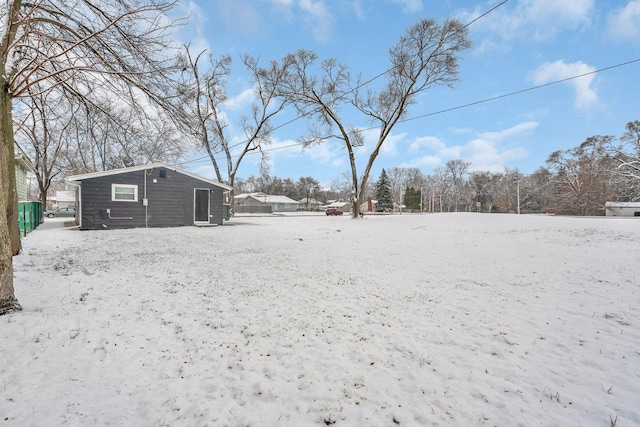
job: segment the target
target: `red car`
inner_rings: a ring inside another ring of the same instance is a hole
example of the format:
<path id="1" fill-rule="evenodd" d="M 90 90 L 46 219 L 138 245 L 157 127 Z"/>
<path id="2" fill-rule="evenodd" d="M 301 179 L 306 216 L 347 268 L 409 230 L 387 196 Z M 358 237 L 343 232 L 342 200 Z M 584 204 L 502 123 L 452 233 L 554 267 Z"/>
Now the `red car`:
<path id="1" fill-rule="evenodd" d="M 343 215 L 343 212 L 335 208 L 328 208 L 325 212 L 327 216 L 331 215 L 332 216 Z"/>

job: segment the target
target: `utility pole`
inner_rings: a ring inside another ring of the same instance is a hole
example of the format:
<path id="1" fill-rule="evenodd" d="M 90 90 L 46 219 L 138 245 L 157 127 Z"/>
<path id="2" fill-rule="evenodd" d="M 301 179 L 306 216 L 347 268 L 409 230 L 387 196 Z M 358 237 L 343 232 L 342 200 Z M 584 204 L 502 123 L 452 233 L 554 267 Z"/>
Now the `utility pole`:
<path id="1" fill-rule="evenodd" d="M 520 192 L 519 177 L 517 180 L 517 213 L 519 216 L 520 212 Z"/>
<path id="2" fill-rule="evenodd" d="M 435 209 L 435 191 L 432 187 L 431 194 L 431 199 L 430 203 L 431 203 L 430 209 L 430 213 L 434 213 Z"/>

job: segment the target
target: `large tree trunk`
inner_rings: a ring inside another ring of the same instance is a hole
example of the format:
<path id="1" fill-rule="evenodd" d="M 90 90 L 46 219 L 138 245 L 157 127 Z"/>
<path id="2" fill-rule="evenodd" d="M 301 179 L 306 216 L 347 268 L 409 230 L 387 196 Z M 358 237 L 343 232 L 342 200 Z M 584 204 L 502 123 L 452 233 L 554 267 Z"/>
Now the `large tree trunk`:
<path id="1" fill-rule="evenodd" d="M 17 255 L 21 250 L 21 237 L 19 228 L 18 205 L 18 200 L 16 187 L 15 164 L 15 154 L 13 140 L 13 132 L 11 127 L 11 134 L 9 156 L 9 161 L 6 168 L 9 174 L 8 185 L 9 195 L 6 208 L 7 212 L 7 220 L 9 232 L 9 236 L 11 243 L 11 249 L 12 255 Z"/>
<path id="2" fill-rule="evenodd" d="M 14 295 L 13 280 L 13 256 L 20 248 L 20 240 L 17 217 L 17 197 L 15 187 L 15 165 L 13 131 L 11 116 L 11 99 L 7 89 L 7 84 L 3 77 L 0 77 L 2 79 L 0 87 L 0 315 L 21 309 Z M 15 232 L 17 232 L 17 251 L 13 241 Z"/>
<path id="3" fill-rule="evenodd" d="M 0 238 L 2 241 L 0 244 L 0 315 L 19 310 L 21 309 L 14 295 L 13 280 L 13 272 L 11 248 L 9 242 L 8 228 L 6 221 L 0 221 Z M 2 196 L 0 196 L 0 208 L 3 207 L 4 201 Z"/>
<path id="4" fill-rule="evenodd" d="M 2 53 L 0 64 L 0 142 L 1 149 L 0 156 L 0 189 L 4 198 L 4 202 L 0 208 L 2 212 L 1 218 L 7 225 L 11 255 L 17 255 L 21 249 L 20 234 L 18 220 L 18 203 L 16 187 L 14 138 L 12 116 L 12 100 L 9 85 L 8 71 L 6 67 L 7 62 L 7 50 L 14 39 L 18 28 L 14 24 L 18 17 L 18 11 L 21 6 L 22 0 L 6 1 L 7 12 L 9 16 L 8 26 L 1 31 L 0 46 Z M 0 244 L 4 246 L 4 240 Z"/>

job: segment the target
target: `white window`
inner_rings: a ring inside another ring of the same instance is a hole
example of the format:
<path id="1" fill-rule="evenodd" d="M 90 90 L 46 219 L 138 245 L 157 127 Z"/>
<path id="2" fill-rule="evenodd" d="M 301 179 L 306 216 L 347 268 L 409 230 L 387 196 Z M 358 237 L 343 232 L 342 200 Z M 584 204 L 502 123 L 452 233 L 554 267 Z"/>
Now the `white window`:
<path id="1" fill-rule="evenodd" d="M 112 184 L 112 201 L 138 201 L 138 186 L 136 185 L 116 184 Z"/>

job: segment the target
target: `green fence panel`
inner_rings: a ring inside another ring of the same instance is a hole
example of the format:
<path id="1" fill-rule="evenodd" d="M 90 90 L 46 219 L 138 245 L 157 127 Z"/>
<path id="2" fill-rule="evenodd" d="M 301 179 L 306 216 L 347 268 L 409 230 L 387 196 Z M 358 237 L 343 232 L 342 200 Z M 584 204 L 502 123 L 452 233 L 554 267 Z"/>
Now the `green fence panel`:
<path id="1" fill-rule="evenodd" d="M 23 202 L 19 202 L 18 205 L 18 219 L 20 234 L 21 236 L 25 236 L 26 234 L 25 222 L 24 219 L 25 205 Z"/>
<path id="2" fill-rule="evenodd" d="M 44 210 L 41 202 L 18 202 L 18 222 L 21 236 L 25 236 L 43 222 L 44 218 Z"/>

